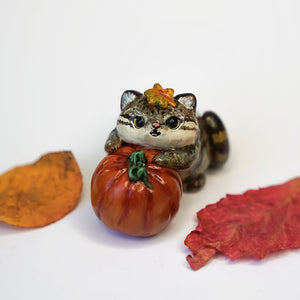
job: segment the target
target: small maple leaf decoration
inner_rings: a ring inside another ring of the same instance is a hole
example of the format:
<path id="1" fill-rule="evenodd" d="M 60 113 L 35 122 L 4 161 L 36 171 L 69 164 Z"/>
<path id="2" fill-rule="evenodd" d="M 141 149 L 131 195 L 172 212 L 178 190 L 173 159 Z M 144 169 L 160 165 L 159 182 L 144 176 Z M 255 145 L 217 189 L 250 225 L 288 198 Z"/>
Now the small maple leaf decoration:
<path id="1" fill-rule="evenodd" d="M 173 98 L 174 92 L 174 90 L 170 88 L 165 89 L 164 90 L 160 84 L 156 83 L 157 84 L 154 84 L 153 88 L 145 91 L 144 94 L 147 98 L 149 104 L 153 105 L 157 105 L 161 107 L 162 108 L 167 108 L 169 105 L 175 108 L 176 104 Z"/>

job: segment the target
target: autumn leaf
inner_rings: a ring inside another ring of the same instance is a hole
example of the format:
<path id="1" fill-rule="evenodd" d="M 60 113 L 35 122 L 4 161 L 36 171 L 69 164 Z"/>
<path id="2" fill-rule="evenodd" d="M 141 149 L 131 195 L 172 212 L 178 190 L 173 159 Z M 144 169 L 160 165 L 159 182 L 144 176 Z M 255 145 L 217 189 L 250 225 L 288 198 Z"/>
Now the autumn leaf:
<path id="1" fill-rule="evenodd" d="M 173 98 L 174 90 L 170 88 L 165 89 L 164 90 L 160 84 L 156 83 L 157 84 L 154 84 L 153 88 L 145 91 L 144 94 L 147 98 L 149 104 L 153 105 L 157 105 L 163 108 L 167 108 L 169 105 L 173 107 L 177 106 Z"/>
<path id="2" fill-rule="evenodd" d="M 60 219 L 75 208 L 79 200 L 82 188 L 82 176 L 77 163 L 73 155 L 69 150 L 62 152 L 50 153 L 43 156 L 35 163 L 15 168 L 7 172 L 0 176 L 0 220 L 12 225 L 26 227 L 39 227 L 47 225 Z"/>
<path id="3" fill-rule="evenodd" d="M 228 195 L 215 204 L 209 205 L 197 213 L 198 223 L 197 228 L 188 235 L 185 240 L 185 245 L 190 248 L 193 256 L 189 255 L 187 260 L 193 269 L 198 269 L 208 262 L 215 253 L 220 252 L 235 260 L 241 258 L 263 258 L 270 253 L 281 250 L 300 247 L 300 178 L 296 178 L 286 183 L 256 190 L 250 190 L 241 195 Z"/>

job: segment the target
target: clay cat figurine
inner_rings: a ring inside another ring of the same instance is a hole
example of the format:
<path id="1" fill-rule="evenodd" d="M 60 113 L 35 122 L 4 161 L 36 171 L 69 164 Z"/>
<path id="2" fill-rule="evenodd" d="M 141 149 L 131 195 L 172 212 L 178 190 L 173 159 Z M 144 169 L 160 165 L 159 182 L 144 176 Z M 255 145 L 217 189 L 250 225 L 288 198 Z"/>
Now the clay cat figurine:
<path id="1" fill-rule="evenodd" d="M 110 134 L 106 142 L 105 150 L 110 153 L 114 152 L 124 143 L 137 144 L 148 148 L 163 150 L 153 158 L 158 165 L 171 168 L 178 170 L 182 180 L 184 191 L 191 192 L 196 191 L 204 185 L 205 179 L 204 173 L 207 168 L 216 168 L 224 164 L 228 157 L 229 151 L 229 145 L 225 127 L 217 115 L 212 112 L 206 112 L 201 116 L 196 116 L 196 97 L 192 94 L 180 94 L 173 97 L 174 89 L 163 89 L 159 84 L 155 84 L 153 88 L 148 90 L 143 94 L 139 92 L 131 90 L 125 91 L 121 98 L 121 112 L 118 119 L 116 128 Z"/>

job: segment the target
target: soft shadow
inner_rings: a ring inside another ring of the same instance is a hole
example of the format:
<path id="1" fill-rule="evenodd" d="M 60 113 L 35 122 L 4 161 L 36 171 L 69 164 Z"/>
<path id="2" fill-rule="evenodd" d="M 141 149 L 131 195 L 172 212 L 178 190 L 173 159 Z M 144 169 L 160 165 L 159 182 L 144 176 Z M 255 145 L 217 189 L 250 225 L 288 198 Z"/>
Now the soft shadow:
<path id="1" fill-rule="evenodd" d="M 170 231 L 174 230 L 170 223 L 167 228 L 160 233 L 156 235 L 149 237 L 137 237 L 124 234 L 111 229 L 106 226 L 99 220 L 95 214 L 89 201 L 84 201 L 73 215 L 70 219 L 70 222 L 75 230 L 86 238 L 98 244 L 103 244 L 111 247 L 126 248 L 142 248 L 151 246 L 157 246 L 157 242 L 158 243 L 162 241 L 165 242 L 172 233 Z"/>
<path id="2" fill-rule="evenodd" d="M 14 235 L 23 233 L 27 233 L 32 231 L 36 229 L 32 228 L 27 228 L 10 225 L 4 222 L 1 222 L 0 220 L 0 236 L 10 235 Z"/>
<path id="3" fill-rule="evenodd" d="M 267 255 L 266 257 L 262 259 L 254 258 L 242 258 L 235 260 L 233 260 L 227 257 L 225 257 L 227 264 L 234 265 L 242 263 L 245 264 L 252 266 L 260 266 L 269 264 L 271 262 L 278 260 L 283 259 L 289 256 L 293 253 L 300 252 L 300 249 L 284 249 L 286 250 L 277 251 Z"/>

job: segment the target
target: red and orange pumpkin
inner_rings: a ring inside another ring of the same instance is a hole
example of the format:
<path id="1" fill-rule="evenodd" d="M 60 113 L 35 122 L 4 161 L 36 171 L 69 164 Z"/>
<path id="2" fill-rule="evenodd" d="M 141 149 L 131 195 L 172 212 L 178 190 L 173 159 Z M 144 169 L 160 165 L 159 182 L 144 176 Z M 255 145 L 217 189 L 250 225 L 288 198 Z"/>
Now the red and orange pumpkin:
<path id="1" fill-rule="evenodd" d="M 153 157 L 159 152 L 156 150 L 142 149 L 141 147 L 128 145 L 122 147 L 112 154 L 107 155 L 98 165 L 93 175 L 91 183 L 91 195 L 92 205 L 95 212 L 105 225 L 112 229 L 131 235 L 138 236 L 148 236 L 155 235 L 166 227 L 179 209 L 179 203 L 182 193 L 182 185 L 180 177 L 178 173 L 172 169 L 161 167 L 153 162 Z"/>

